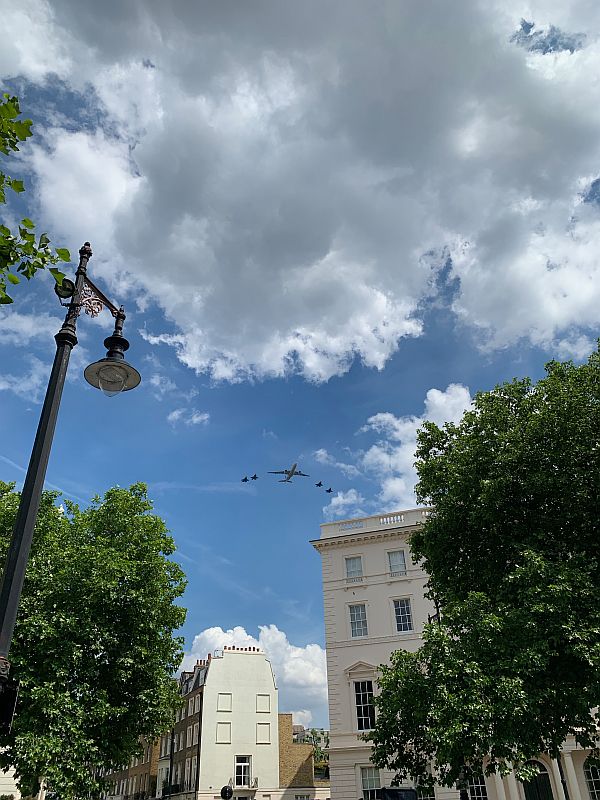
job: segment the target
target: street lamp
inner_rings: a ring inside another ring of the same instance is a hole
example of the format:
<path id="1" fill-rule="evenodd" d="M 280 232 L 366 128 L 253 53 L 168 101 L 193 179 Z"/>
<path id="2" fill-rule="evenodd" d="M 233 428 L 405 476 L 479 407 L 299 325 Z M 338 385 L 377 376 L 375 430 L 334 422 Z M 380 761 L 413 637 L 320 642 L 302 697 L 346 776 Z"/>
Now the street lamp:
<path id="1" fill-rule="evenodd" d="M 114 333 L 103 342 L 108 350 L 106 357 L 86 368 L 84 375 L 89 383 L 110 396 L 135 388 L 140 383 L 141 377 L 137 370 L 125 361 L 124 353 L 130 345 L 122 334 L 125 315 L 122 307 L 117 309 L 93 283 L 87 276 L 87 264 L 92 255 L 90 243 L 86 242 L 79 251 L 79 263 L 74 282 L 66 278 L 54 289 L 61 300 L 68 300 L 66 317 L 61 328 L 55 337 L 57 348 L 26 476 L 0 587 L 0 694 L 11 694 L 6 690 L 10 670 L 9 653 L 29 554 L 68 365 L 70 354 L 77 341 L 76 330 L 78 317 L 82 308 L 92 316 L 96 316 L 106 305 L 115 318 Z"/>

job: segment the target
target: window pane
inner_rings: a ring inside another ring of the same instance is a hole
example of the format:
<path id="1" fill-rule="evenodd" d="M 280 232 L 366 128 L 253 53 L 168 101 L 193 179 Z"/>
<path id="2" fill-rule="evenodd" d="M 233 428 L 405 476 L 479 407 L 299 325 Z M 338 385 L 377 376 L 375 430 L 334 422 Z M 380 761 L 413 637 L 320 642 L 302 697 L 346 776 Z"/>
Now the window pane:
<path id="1" fill-rule="evenodd" d="M 236 786 L 250 786 L 250 756 L 235 756 L 235 780 Z"/>
<path id="2" fill-rule="evenodd" d="M 396 623 L 398 632 L 413 631 L 412 616 L 409 598 L 403 598 L 398 600 L 394 600 L 394 604 Z"/>
<path id="3" fill-rule="evenodd" d="M 375 723 L 375 709 L 373 703 L 373 688 L 372 681 L 359 681 L 354 683 L 355 689 L 355 699 L 356 705 L 358 730 L 362 731 L 374 729 Z"/>
<path id="4" fill-rule="evenodd" d="M 364 800 L 376 800 L 381 797 L 379 771 L 373 767 L 361 767 L 361 777 Z"/>
<path id="5" fill-rule="evenodd" d="M 352 638 L 366 636 L 368 635 L 366 612 L 366 608 L 365 604 L 358 604 L 349 606 L 350 613 L 351 633 Z"/>
<path id="6" fill-rule="evenodd" d="M 591 800 L 600 800 L 600 770 L 596 765 L 586 764 L 583 766 L 589 793 Z"/>
<path id="7" fill-rule="evenodd" d="M 388 552 L 390 574 L 393 576 L 404 575 L 406 574 L 406 565 L 405 554 L 403 550 L 396 551 Z"/>
<path id="8" fill-rule="evenodd" d="M 471 800 L 487 800 L 487 791 L 485 781 L 483 776 L 478 776 L 469 780 L 469 792 Z"/>
<path id="9" fill-rule="evenodd" d="M 362 560 L 360 556 L 356 557 L 348 557 L 345 559 L 346 567 L 346 578 L 355 578 L 362 577 L 363 573 L 362 568 Z"/>

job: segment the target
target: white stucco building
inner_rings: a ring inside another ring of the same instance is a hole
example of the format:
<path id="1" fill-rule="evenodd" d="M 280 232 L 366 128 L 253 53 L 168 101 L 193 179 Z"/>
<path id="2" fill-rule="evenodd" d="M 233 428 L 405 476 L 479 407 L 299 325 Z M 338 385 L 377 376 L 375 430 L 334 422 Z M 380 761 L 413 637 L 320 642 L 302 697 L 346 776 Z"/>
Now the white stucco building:
<path id="1" fill-rule="evenodd" d="M 228 647 L 205 660 L 198 661 L 192 671 L 182 673 L 179 687 L 186 704 L 177 715 L 172 733 L 161 737 L 156 787 L 157 797 L 170 796 L 179 800 L 219 798 L 222 786 L 230 785 L 236 798 L 247 800 L 329 800 L 329 787 L 314 786 L 312 767 L 312 748 L 292 743 L 291 716 L 278 714 L 278 692 L 270 662 L 262 651 L 254 647 Z M 280 747 L 279 730 L 289 721 L 289 747 Z M 298 781 L 306 774 L 309 779 L 304 785 Z"/>
<path id="2" fill-rule="evenodd" d="M 311 542 L 321 556 L 324 603 L 330 719 L 330 760 L 331 800 L 374 800 L 381 795 L 381 787 L 389 786 L 393 775 L 376 769 L 369 763 L 370 745 L 359 737 L 374 725 L 373 693 L 376 689 L 377 665 L 388 663 L 392 652 L 401 648 L 413 651 L 419 647 L 423 625 L 436 610 L 424 596 L 426 576 L 411 560 L 407 536 L 426 520 L 429 511 L 421 509 L 407 511 L 323 524 L 320 539 Z M 577 748 L 574 741 L 566 741 L 560 763 L 542 755 L 537 760 L 539 776 L 524 787 L 512 774 L 502 780 L 498 775 L 473 782 L 470 788 L 471 800 L 600 800 L 600 770 L 585 765 L 587 752 Z M 436 787 L 435 794 L 423 795 L 423 800 L 458 800 L 458 791 Z"/>

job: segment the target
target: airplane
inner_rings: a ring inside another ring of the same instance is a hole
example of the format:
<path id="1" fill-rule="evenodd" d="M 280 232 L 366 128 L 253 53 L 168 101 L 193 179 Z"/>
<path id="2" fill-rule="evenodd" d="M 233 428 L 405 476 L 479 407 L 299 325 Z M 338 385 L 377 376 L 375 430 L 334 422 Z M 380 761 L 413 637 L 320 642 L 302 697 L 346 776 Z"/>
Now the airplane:
<path id="1" fill-rule="evenodd" d="M 326 493 L 332 493 L 333 491 L 333 490 L 330 486 L 326 491 Z"/>
<path id="2" fill-rule="evenodd" d="M 321 488 L 323 485 L 322 481 L 319 481 L 319 482 L 314 485 L 318 488 Z"/>
<path id="3" fill-rule="evenodd" d="M 251 476 L 251 480 L 256 481 L 254 480 L 258 480 L 258 476 L 256 473 Z"/>
<path id="4" fill-rule="evenodd" d="M 246 476 L 245 475 L 243 479 L 241 479 L 241 482 L 246 483 L 249 481 L 248 477 Z"/>
<path id="5" fill-rule="evenodd" d="M 286 477 L 278 482 L 283 482 L 290 483 L 292 478 L 295 476 L 311 477 L 297 469 L 297 463 L 293 463 L 289 470 L 273 471 L 269 471 L 268 475 L 269 474 L 284 474 Z"/>

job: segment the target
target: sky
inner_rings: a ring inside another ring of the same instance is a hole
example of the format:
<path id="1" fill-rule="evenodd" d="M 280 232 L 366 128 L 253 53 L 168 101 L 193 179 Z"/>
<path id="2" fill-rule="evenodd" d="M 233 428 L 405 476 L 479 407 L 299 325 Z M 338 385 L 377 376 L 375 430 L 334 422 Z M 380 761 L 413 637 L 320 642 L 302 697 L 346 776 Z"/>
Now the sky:
<path id="1" fill-rule="evenodd" d="M 9 226 L 25 214 L 74 256 L 86 239 L 93 245 L 88 275 L 127 313 L 128 360 L 143 374 L 140 388 L 110 400 L 84 383 L 82 368 L 103 355 L 112 320 L 107 310 L 96 319 L 81 315 L 46 481 L 82 505 L 111 486 L 142 481 L 177 542 L 177 557 L 187 574 L 184 667 L 224 644 L 259 645 L 270 655 L 280 690 L 280 707 L 305 725 L 328 725 L 320 558 L 310 544 L 323 522 L 413 507 L 415 433 L 424 420 L 458 421 L 475 393 L 516 377 L 540 378 L 550 358 L 584 360 L 596 345 L 600 301 L 600 81 L 600 4 L 586 0 L 429 0 L 269 2 L 118 0 L 0 0 L 6 32 L 0 56 L 1 90 L 18 94 L 35 131 L 9 170 L 26 181 L 27 192 L 2 210 Z M 23 481 L 62 315 L 48 275 L 41 275 L 14 290 L 14 305 L 0 309 L 0 479 Z M 297 463 L 310 476 L 285 486 L 266 473 Z M 256 471 L 259 480 L 240 483 Z"/>

